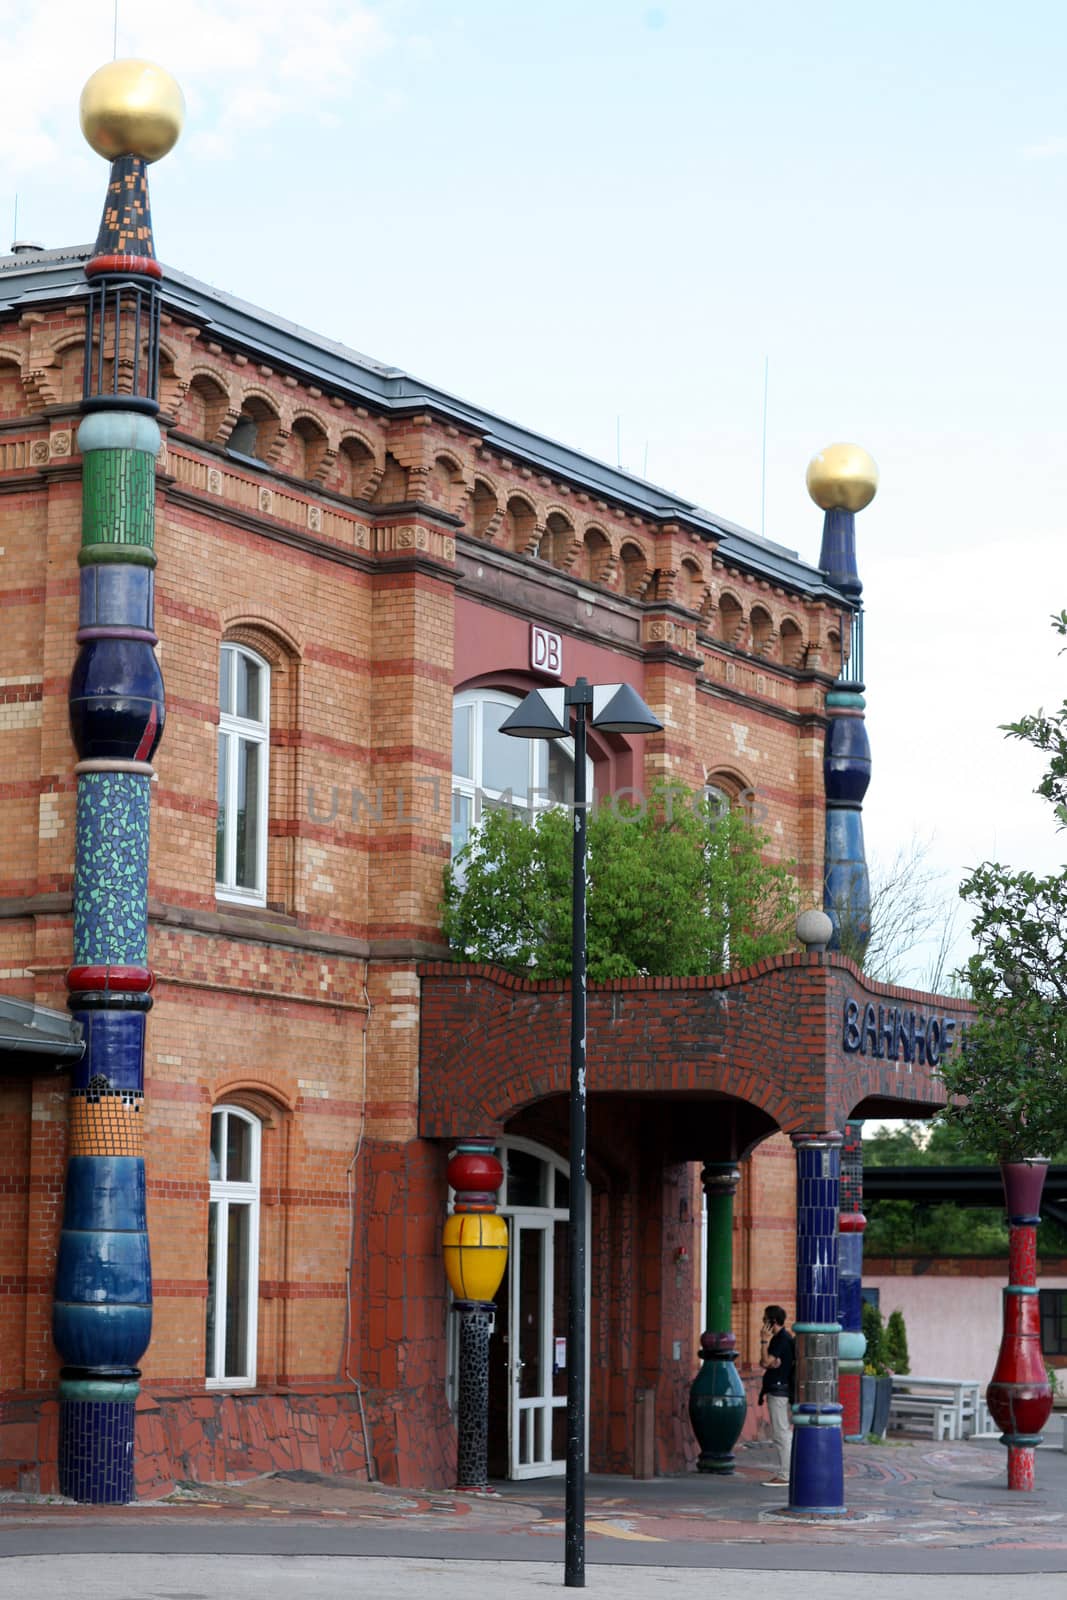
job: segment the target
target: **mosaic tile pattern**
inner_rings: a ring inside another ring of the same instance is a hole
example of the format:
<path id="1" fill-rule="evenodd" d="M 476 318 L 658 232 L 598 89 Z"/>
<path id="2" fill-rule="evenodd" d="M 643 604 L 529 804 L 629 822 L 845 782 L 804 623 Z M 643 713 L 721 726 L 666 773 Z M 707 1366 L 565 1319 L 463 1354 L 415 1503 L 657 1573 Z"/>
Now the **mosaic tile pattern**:
<path id="1" fill-rule="evenodd" d="M 83 507 L 82 546 L 87 551 L 97 544 L 142 546 L 151 549 L 154 544 L 155 482 L 155 458 L 146 452 L 129 450 L 94 450 L 83 459 Z"/>
<path id="2" fill-rule="evenodd" d="M 71 1156 L 140 1157 L 143 1153 L 142 1095 L 108 1090 L 101 1093 L 86 1091 L 72 1093 L 69 1106 L 69 1148 Z"/>
<path id="3" fill-rule="evenodd" d="M 133 1498 L 133 1449 L 135 1414 L 135 1403 L 66 1399 L 61 1407 L 59 1450 L 60 1481 L 66 1494 L 78 1501 L 89 1504 L 125 1504 Z"/>
<path id="4" fill-rule="evenodd" d="M 74 898 L 74 961 L 76 965 L 109 964 L 145 965 L 147 961 L 147 892 L 149 829 L 149 778 L 145 773 L 83 773 L 78 780 Z"/>
<path id="5" fill-rule="evenodd" d="M 124 155 L 113 162 L 103 213 L 94 251 L 95 255 L 131 255 L 149 259 L 155 258 L 146 162 L 142 156 Z"/>

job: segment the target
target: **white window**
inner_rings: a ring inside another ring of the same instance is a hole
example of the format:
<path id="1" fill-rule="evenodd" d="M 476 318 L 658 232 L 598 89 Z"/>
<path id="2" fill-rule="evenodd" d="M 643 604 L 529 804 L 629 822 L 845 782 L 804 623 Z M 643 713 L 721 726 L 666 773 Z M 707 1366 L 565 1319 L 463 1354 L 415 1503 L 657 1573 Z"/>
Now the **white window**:
<path id="1" fill-rule="evenodd" d="M 220 654 L 216 861 L 216 894 L 221 899 L 263 905 L 266 900 L 270 678 L 268 663 L 241 645 L 223 644 Z"/>
<path id="2" fill-rule="evenodd" d="M 206 1376 L 209 1387 L 232 1387 L 255 1384 L 258 1287 L 260 1123 L 253 1115 L 235 1107 L 223 1107 L 212 1114 L 209 1172 L 208 1290 L 206 1324 Z"/>
<path id="3" fill-rule="evenodd" d="M 572 739 L 549 740 L 516 738 L 499 732 L 501 724 L 520 701 L 518 697 L 499 690 L 465 691 L 454 698 L 453 718 L 452 849 L 454 856 L 467 841 L 485 808 L 495 805 L 508 806 L 516 813 L 528 816 L 551 805 L 572 803 L 574 788 L 574 760 Z M 587 762 L 587 794 L 593 799 L 593 764 Z"/>

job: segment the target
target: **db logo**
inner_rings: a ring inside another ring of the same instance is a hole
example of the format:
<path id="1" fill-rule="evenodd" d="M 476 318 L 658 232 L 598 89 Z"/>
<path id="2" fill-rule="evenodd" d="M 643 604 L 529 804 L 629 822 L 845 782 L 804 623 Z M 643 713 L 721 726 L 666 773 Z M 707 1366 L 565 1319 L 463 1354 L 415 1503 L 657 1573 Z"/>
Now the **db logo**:
<path id="1" fill-rule="evenodd" d="M 530 664 L 532 669 L 546 675 L 558 678 L 562 676 L 562 640 L 561 635 L 532 624 L 530 640 Z"/>

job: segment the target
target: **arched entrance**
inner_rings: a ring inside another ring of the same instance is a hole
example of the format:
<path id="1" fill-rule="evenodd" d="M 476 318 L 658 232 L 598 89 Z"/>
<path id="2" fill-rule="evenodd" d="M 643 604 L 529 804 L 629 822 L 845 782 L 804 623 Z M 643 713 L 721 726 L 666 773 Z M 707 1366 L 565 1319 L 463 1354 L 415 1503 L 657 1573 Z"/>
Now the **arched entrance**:
<path id="1" fill-rule="evenodd" d="M 570 1196 L 568 1163 L 551 1150 L 527 1138 L 507 1137 L 498 1141 L 498 1152 L 505 1174 L 497 1208 L 507 1221 L 509 1234 L 508 1268 L 496 1297 L 496 1326 L 490 1346 L 489 1475 L 496 1478 L 525 1478 L 558 1475 L 565 1473 L 567 1357 L 567 1226 Z"/>

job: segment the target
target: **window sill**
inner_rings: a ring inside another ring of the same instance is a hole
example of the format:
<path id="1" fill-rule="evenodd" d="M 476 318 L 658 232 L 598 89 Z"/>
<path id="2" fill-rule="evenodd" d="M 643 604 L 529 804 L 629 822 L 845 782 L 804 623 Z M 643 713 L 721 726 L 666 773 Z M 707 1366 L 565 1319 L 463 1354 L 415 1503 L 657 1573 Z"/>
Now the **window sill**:
<path id="1" fill-rule="evenodd" d="M 264 910 L 268 906 L 265 895 L 254 894 L 227 890 L 216 885 L 215 897 L 217 902 L 232 907 L 246 907 L 252 910 Z"/>

